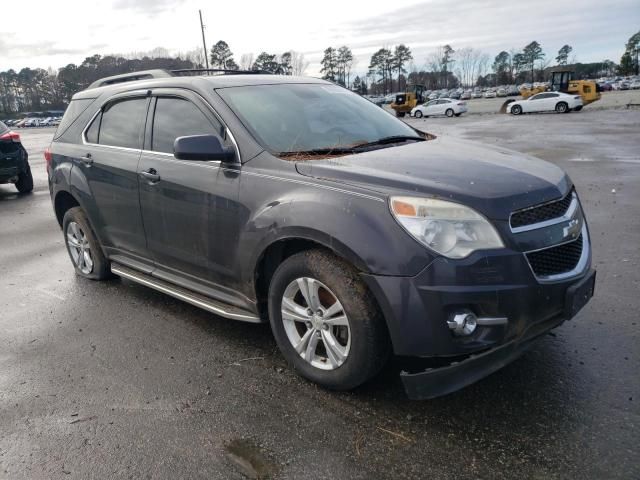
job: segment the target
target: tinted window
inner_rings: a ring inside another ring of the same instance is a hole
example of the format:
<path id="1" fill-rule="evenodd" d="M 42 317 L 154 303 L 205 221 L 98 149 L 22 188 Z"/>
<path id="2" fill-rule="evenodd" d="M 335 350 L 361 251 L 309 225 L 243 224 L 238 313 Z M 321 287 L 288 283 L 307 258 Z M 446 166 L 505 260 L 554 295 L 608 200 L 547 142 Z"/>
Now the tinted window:
<path id="1" fill-rule="evenodd" d="M 95 118 L 86 132 L 86 138 L 87 142 L 96 144 L 99 143 L 99 131 L 102 114 L 103 113 L 99 113 Z"/>
<path id="2" fill-rule="evenodd" d="M 106 145 L 130 148 L 141 148 L 142 127 L 142 123 L 146 114 L 147 98 L 137 98 L 135 99 L 130 99 L 110 104 L 104 109 L 100 126 L 99 135 L 99 144 Z"/>
<path id="3" fill-rule="evenodd" d="M 86 110 L 95 99 L 80 99 L 76 100 L 72 100 L 66 110 L 58 127 L 56 131 L 55 137 L 62 135 L 67 128 Z"/>
<path id="4" fill-rule="evenodd" d="M 174 153 L 173 147 L 174 141 L 177 137 L 185 136 L 209 134 L 221 134 L 222 128 L 219 124 L 214 127 L 207 117 L 192 103 L 186 100 L 175 98 L 161 98 L 157 99 L 153 125 L 152 144 L 152 150 L 157 152 Z"/>

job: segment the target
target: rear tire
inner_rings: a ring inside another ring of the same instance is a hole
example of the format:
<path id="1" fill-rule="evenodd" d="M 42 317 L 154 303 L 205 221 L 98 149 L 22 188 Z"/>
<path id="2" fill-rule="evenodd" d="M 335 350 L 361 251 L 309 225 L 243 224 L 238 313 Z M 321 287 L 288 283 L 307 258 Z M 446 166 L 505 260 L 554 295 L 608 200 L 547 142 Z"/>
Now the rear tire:
<path id="1" fill-rule="evenodd" d="M 414 115 L 415 118 L 422 118 L 423 116 L 423 115 L 422 111 L 418 110 L 417 110 Z"/>
<path id="2" fill-rule="evenodd" d="M 274 274 L 270 285 L 268 298 L 270 323 L 276 341 L 287 362 L 303 377 L 329 389 L 342 390 L 352 389 L 375 376 L 385 364 L 390 352 L 387 330 L 381 313 L 372 295 L 357 273 L 350 265 L 328 252 L 321 250 L 311 250 L 290 256 L 280 265 Z"/>
<path id="3" fill-rule="evenodd" d="M 454 110 L 452 109 L 447 109 L 445 113 L 447 117 L 451 118 L 452 117 L 454 116 Z"/>
<path id="4" fill-rule="evenodd" d="M 104 280 L 111 276 L 109 261 L 104 256 L 101 246 L 92 230 L 85 213 L 81 207 L 73 207 L 66 212 L 63 219 L 63 231 L 65 243 L 70 258 L 77 274 L 82 277 L 94 280 Z"/>
<path id="5" fill-rule="evenodd" d="M 556 104 L 555 111 L 558 113 L 568 113 L 569 109 L 568 108 L 568 104 L 565 102 L 558 102 L 560 103 Z"/>
<path id="6" fill-rule="evenodd" d="M 24 172 L 19 175 L 18 180 L 15 184 L 15 186 L 20 194 L 26 194 L 32 192 L 34 186 L 33 183 L 33 179 L 31 171 L 28 165 L 27 168 Z"/>
<path id="7" fill-rule="evenodd" d="M 511 109 L 511 113 L 514 115 L 520 115 L 522 112 L 522 107 L 518 105 L 514 105 Z"/>

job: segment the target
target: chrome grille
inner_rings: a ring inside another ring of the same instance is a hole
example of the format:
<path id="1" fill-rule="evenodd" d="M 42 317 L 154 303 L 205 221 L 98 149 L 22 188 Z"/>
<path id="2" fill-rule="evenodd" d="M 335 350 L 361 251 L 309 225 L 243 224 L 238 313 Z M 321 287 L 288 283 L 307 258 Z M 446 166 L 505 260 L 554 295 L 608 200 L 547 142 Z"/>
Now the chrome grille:
<path id="1" fill-rule="evenodd" d="M 559 200 L 517 211 L 512 213 L 510 219 L 510 224 L 512 229 L 518 228 L 543 222 L 563 216 L 569 208 L 573 199 L 573 189 L 563 198 Z"/>

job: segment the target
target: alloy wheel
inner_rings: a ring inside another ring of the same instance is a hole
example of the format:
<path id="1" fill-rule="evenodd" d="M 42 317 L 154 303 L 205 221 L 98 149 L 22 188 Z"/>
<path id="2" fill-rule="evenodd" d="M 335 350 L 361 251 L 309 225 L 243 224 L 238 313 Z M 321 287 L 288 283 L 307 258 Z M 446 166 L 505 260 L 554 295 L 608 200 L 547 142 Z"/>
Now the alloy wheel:
<path id="1" fill-rule="evenodd" d="M 75 265 L 83 274 L 87 275 L 92 272 L 94 264 L 88 239 L 81 226 L 77 223 L 72 221 L 68 224 L 66 233 L 67 237 L 67 242 L 70 254 Z"/>
<path id="2" fill-rule="evenodd" d="M 333 370 L 338 368 L 348 359 L 351 343 L 351 331 L 346 312 L 334 293 L 325 285 L 314 278 L 302 277 L 294 280 L 287 286 L 282 297 L 281 310 L 283 326 L 289 341 L 295 350 L 306 362 L 319 369 L 326 370 Z"/>

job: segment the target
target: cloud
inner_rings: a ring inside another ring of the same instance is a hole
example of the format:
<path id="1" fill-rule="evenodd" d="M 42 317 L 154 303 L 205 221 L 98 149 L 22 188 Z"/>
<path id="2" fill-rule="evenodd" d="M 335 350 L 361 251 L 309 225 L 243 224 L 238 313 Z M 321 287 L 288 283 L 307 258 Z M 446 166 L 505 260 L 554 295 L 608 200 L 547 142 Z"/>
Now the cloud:
<path id="1" fill-rule="evenodd" d="M 136 11 L 134 12 L 153 16 L 170 9 L 180 7 L 186 0 L 117 0 L 113 3 L 113 7 L 116 11 L 122 9 Z"/>

